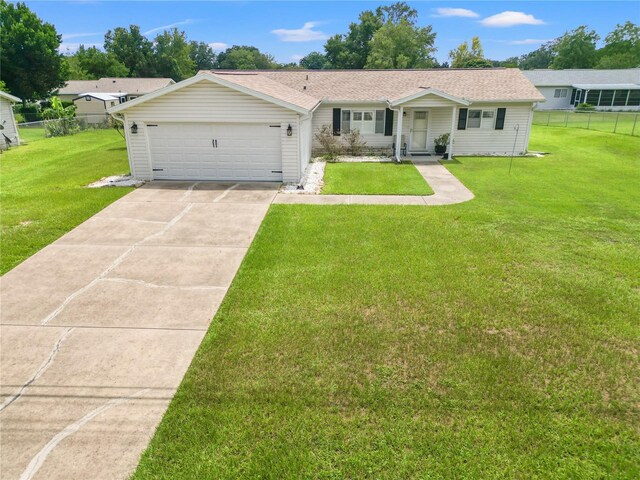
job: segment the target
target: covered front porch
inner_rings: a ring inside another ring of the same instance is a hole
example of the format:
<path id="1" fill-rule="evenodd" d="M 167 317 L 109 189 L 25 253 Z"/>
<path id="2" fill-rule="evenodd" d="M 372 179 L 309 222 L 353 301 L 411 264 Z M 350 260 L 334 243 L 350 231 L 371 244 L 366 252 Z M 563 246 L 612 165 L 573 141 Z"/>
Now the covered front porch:
<path id="1" fill-rule="evenodd" d="M 447 147 L 447 153 L 449 157 L 453 157 L 456 126 L 459 108 L 468 106 L 470 102 L 464 99 L 452 96 L 431 88 L 425 88 L 393 100 L 389 101 L 389 108 L 395 111 L 394 146 L 394 155 L 397 160 L 424 156 L 435 155 L 435 139 L 444 134 L 449 134 L 449 141 Z"/>

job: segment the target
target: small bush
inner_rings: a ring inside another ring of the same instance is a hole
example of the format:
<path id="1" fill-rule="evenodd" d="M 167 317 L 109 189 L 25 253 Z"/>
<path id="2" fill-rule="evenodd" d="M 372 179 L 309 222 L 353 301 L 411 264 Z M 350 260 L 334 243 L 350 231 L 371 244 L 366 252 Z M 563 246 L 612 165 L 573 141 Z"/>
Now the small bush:
<path id="1" fill-rule="evenodd" d="M 351 130 L 343 136 L 346 147 L 347 153 L 354 156 L 360 156 L 364 151 L 364 147 L 367 145 L 358 129 Z"/>
<path id="2" fill-rule="evenodd" d="M 595 111 L 596 109 L 596 107 L 588 103 L 581 103 L 577 106 L 576 110 L 579 112 L 586 112 Z"/>
<path id="3" fill-rule="evenodd" d="M 333 134 L 332 125 L 323 125 L 315 135 L 316 140 L 320 143 L 322 149 L 329 160 L 335 160 L 342 152 L 342 146 L 337 138 Z"/>
<path id="4" fill-rule="evenodd" d="M 16 104 L 14 107 L 14 115 L 21 115 L 22 119 L 20 123 L 25 122 L 34 122 L 42 120 L 41 107 L 38 103 L 28 103 L 24 105 L 22 104 Z"/>

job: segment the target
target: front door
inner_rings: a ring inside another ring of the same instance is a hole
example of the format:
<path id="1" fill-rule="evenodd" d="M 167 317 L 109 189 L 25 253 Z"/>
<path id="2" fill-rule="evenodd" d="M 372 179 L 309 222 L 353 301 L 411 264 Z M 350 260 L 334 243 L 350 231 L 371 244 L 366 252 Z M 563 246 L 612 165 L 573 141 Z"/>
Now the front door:
<path id="1" fill-rule="evenodd" d="M 413 122 L 411 132 L 411 142 L 410 140 L 411 151 L 416 152 L 422 152 L 427 151 L 428 114 L 428 111 L 413 111 Z"/>

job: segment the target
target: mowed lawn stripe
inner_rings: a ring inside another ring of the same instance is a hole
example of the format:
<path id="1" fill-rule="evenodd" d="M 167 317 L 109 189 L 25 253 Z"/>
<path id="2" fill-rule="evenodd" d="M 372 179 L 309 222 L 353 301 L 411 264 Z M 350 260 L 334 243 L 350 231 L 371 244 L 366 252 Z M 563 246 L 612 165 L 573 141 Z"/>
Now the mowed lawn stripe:
<path id="1" fill-rule="evenodd" d="M 430 195 L 434 192 L 415 167 L 409 162 L 398 163 L 392 162 L 378 163 L 370 162 L 354 163 L 327 163 L 324 178 L 323 194 L 350 194 L 355 195 L 359 194 L 418 195 Z"/>
<path id="2" fill-rule="evenodd" d="M 447 207 L 377 206 L 272 206 L 184 380 L 138 468 L 136 478 L 638 478 L 640 439 L 638 428 L 639 369 L 640 193 L 638 186 L 640 139 L 573 129 L 570 143 L 565 130 L 535 127 L 530 148 L 552 153 L 544 158 L 516 158 L 510 176 L 508 158 L 460 158 L 448 167 L 477 195 L 473 201 Z"/>
<path id="3" fill-rule="evenodd" d="M 64 137 L 33 140 L 25 144 L 2 153 L 0 161 L 0 199 L 2 211 L 0 218 L 1 254 L 0 273 L 3 274 L 131 190 L 130 188 L 113 188 L 87 189 L 86 185 L 105 176 L 128 173 L 129 169 L 124 139 L 114 130 L 95 130 Z"/>

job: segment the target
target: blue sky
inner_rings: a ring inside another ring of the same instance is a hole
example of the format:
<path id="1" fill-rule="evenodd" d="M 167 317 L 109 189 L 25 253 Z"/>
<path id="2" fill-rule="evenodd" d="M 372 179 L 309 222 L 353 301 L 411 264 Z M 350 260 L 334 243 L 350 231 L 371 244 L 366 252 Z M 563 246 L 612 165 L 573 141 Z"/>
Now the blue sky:
<path id="1" fill-rule="evenodd" d="M 279 62 L 293 61 L 314 50 L 321 51 L 326 37 L 338 33 L 344 33 L 362 10 L 375 8 L 384 2 L 276 1 L 238 2 L 206 1 L 100 1 L 88 0 L 66 1 L 42 1 L 26 2 L 41 18 L 54 24 L 63 38 L 65 50 L 73 51 L 81 43 L 102 45 L 104 32 L 115 27 L 136 24 L 151 38 L 164 28 L 175 26 L 185 31 L 190 39 L 207 42 L 217 49 L 236 44 L 252 45 L 274 55 Z M 540 44 L 582 24 L 586 24 L 597 31 L 602 38 L 618 24 L 629 20 L 640 24 L 640 8 L 637 2 L 589 1 L 453 2 L 421 1 L 408 3 L 419 11 L 419 25 L 432 25 L 436 34 L 437 59 L 446 60 L 449 50 L 475 35 L 480 37 L 487 57 L 498 60 L 535 50 Z"/>

